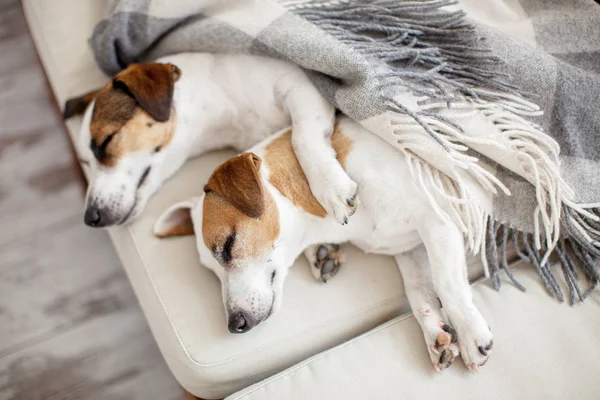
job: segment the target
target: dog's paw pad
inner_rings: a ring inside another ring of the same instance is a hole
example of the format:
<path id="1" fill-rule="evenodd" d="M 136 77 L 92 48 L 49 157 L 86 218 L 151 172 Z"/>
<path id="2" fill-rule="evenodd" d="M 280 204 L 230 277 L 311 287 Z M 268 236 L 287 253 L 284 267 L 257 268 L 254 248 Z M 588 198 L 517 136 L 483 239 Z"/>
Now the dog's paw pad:
<path id="1" fill-rule="evenodd" d="M 456 331 L 451 326 L 447 324 L 442 322 L 440 325 L 441 329 L 450 336 L 451 340 L 452 343 L 456 343 L 457 341 L 458 340 Z"/>
<path id="2" fill-rule="evenodd" d="M 330 279 L 337 274 L 340 268 L 342 260 L 342 254 L 340 251 L 340 246 L 337 244 L 320 244 L 316 249 L 315 260 L 312 267 L 313 276 L 319 281 L 326 283 Z"/>
<path id="3" fill-rule="evenodd" d="M 437 334 L 433 335 L 433 343 L 429 346 L 429 351 L 434 368 L 436 371 L 441 372 L 450 366 L 459 354 L 459 350 L 457 342 L 457 335 L 453 328 L 443 322 L 439 324 L 441 330 L 437 332 Z"/>
<path id="4" fill-rule="evenodd" d="M 438 362 L 434 362 L 433 365 L 435 370 L 441 373 L 445 369 L 449 368 L 454 360 L 458 354 L 457 352 L 455 353 L 454 349 L 448 349 L 446 350 L 442 350 L 439 357 Z"/>

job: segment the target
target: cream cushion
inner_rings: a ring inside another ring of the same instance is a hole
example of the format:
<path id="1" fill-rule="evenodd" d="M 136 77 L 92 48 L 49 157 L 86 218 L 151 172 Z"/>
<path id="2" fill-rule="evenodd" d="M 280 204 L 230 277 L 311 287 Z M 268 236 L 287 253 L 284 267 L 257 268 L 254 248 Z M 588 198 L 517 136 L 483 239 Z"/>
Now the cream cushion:
<path id="1" fill-rule="evenodd" d="M 352 248 L 347 248 L 347 261 L 340 273 L 326 285 L 316 283 L 304 258 L 298 261 L 287 278 L 282 309 L 266 323 L 243 335 L 233 335 L 228 332 L 218 279 L 211 272 L 200 265 L 193 238 L 175 238 L 161 241 L 152 236 L 152 226 L 159 215 L 173 203 L 198 194 L 214 168 L 233 152 L 216 152 L 192 160 L 152 199 L 141 217 L 129 226 L 108 230 L 138 298 L 159 347 L 174 375 L 188 391 L 204 398 L 220 398 L 239 390 L 306 358 L 352 338 L 392 318 L 408 311 L 401 278 L 392 258 L 379 256 L 367 256 Z M 97 69 L 87 42 L 95 24 L 104 14 L 108 1 L 90 0 L 23 0 L 26 16 L 39 54 L 55 95 L 60 104 L 70 97 L 104 85 L 108 79 Z M 66 121 L 72 141 L 77 144 L 81 119 Z M 82 158 L 88 157 L 87 149 L 80 148 Z M 476 266 L 471 272 L 476 275 L 482 271 Z"/>
<path id="2" fill-rule="evenodd" d="M 486 282 L 474 286 L 474 299 L 493 330 L 495 343 L 491 360 L 475 375 L 469 373 L 460 360 L 440 375 L 433 370 L 427 353 L 421 344 L 423 340 L 418 324 L 412 315 L 397 318 L 355 339 L 307 360 L 227 398 L 227 400 L 254 400 L 275 399 L 298 400 L 361 399 L 394 400 L 401 399 L 422 400 L 441 399 L 447 400 L 562 399 L 599 399 L 600 349 L 595 343 L 600 331 L 600 294 L 597 290 L 585 303 L 573 308 L 549 298 L 533 267 L 527 266 L 516 271 L 517 278 L 529 289 L 526 294 L 507 284 L 499 295 Z"/>

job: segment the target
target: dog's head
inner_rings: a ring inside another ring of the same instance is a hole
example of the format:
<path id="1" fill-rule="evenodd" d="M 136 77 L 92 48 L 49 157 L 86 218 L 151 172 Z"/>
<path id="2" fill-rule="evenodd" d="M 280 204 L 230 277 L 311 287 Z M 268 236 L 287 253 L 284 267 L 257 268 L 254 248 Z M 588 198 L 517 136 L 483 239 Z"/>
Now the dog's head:
<path id="1" fill-rule="evenodd" d="M 227 161 L 215 170 L 205 187 L 203 196 L 173 205 L 158 220 L 154 229 L 155 234 L 161 238 L 195 233 L 201 263 L 215 272 L 221 281 L 224 305 L 227 313 L 229 330 L 233 333 L 244 333 L 256 326 L 278 310 L 281 304 L 284 279 L 288 269 L 281 246 L 277 245 L 280 230 L 279 213 L 274 199 L 264 185 L 260 175 L 261 159 L 253 153 L 245 153 Z"/>
<path id="2" fill-rule="evenodd" d="M 84 112 L 90 103 L 94 102 L 88 124 L 82 129 L 89 129 L 90 137 L 89 147 L 95 159 L 90 160 L 91 174 L 91 182 L 88 190 L 84 220 L 87 225 L 101 227 L 124 223 L 138 215 L 145 206 L 148 199 L 159 187 L 162 181 L 160 169 L 165 160 L 164 150 L 169 144 L 174 134 L 175 126 L 173 103 L 174 86 L 181 74 L 180 69 L 171 64 L 147 63 L 132 65 L 118 74 L 105 86 L 101 89 L 67 101 L 64 112 L 65 118 Z"/>

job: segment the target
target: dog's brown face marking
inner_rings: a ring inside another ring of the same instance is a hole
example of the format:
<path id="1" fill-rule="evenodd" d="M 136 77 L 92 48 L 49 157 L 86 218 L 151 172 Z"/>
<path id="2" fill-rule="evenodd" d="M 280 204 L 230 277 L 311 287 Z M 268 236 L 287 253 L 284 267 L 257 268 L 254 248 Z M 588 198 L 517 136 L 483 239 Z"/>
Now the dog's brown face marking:
<path id="1" fill-rule="evenodd" d="M 132 65 L 115 76 L 112 81 L 98 92 L 90 126 L 91 136 L 90 148 L 100 163 L 109 166 L 115 165 L 126 154 L 137 151 L 148 152 L 158 152 L 171 141 L 175 129 L 172 102 L 174 83 L 181 75 L 178 68 L 170 64 L 147 63 Z"/>
<path id="2" fill-rule="evenodd" d="M 279 233 L 279 214 L 273 199 L 263 186 L 259 174 L 261 159 L 252 153 L 245 153 L 229 160 L 216 169 L 205 187 L 206 194 L 203 206 L 203 215 L 202 232 L 204 243 L 225 268 L 235 268 L 238 260 L 249 259 L 260 257 L 267 251 L 271 249 Z"/>
<path id="3" fill-rule="evenodd" d="M 322 218 L 326 217 L 327 213 L 311 192 L 308 181 L 297 159 L 292 146 L 290 130 L 279 137 L 275 139 L 266 147 L 265 156 L 265 161 L 269 168 L 269 181 L 281 194 L 287 198 L 294 204 L 309 213 Z"/>

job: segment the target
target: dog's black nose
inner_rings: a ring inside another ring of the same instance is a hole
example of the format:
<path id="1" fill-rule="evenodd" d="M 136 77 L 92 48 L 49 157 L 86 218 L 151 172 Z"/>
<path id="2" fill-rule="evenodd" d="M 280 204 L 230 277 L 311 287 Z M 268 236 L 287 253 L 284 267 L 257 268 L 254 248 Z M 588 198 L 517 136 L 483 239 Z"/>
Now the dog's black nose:
<path id="1" fill-rule="evenodd" d="M 249 319 L 240 311 L 234 313 L 230 316 L 229 321 L 228 327 L 230 332 L 235 334 L 244 333 L 250 330 L 253 326 L 249 323 Z"/>
<path id="2" fill-rule="evenodd" d="M 103 226 L 102 215 L 101 211 L 98 208 L 91 206 L 86 209 L 86 211 L 84 215 L 84 221 L 86 225 L 93 227 L 99 227 Z"/>

